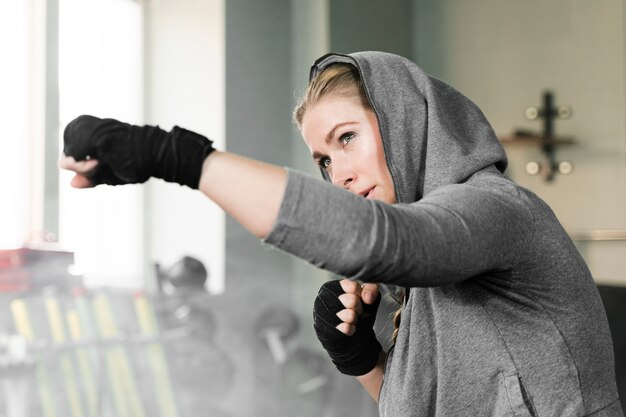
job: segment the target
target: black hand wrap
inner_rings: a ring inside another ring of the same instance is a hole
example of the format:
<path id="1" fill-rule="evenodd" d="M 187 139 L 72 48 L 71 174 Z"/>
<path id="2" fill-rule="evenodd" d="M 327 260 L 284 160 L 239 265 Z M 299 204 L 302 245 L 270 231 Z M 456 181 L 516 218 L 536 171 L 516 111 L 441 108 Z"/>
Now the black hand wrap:
<path id="1" fill-rule="evenodd" d="M 84 114 L 75 119 L 66 126 L 64 133 L 64 155 L 73 157 L 77 161 L 88 159 L 97 159 L 99 163 L 89 178 L 93 185 L 103 184 L 116 185 L 145 182 L 152 176 L 171 182 L 175 182 L 196 189 L 198 188 L 203 162 L 214 149 L 210 140 L 201 135 L 176 126 L 169 133 L 156 126 L 135 126 L 112 119 L 102 119 Z"/>
<path id="2" fill-rule="evenodd" d="M 314 321 L 314 327 L 317 337 L 339 371 L 344 374 L 354 376 L 364 375 L 373 369 L 376 365 L 382 348 L 375 335 L 373 328 L 381 298 L 380 292 L 374 303 L 370 305 L 363 303 L 363 313 L 358 317 L 355 334 L 349 336 L 337 330 L 336 326 L 342 322 L 337 313 L 345 308 L 339 299 L 340 295 L 344 293 L 339 281 L 334 280 L 324 283 L 320 289 L 314 303 L 313 317 Z"/>

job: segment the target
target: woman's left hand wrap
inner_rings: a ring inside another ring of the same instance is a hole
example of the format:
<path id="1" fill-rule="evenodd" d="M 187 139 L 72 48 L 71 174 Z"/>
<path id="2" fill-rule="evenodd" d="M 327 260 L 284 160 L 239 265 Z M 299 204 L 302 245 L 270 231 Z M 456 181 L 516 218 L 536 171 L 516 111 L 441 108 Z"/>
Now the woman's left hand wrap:
<path id="1" fill-rule="evenodd" d="M 338 280 L 325 282 L 321 287 L 315 300 L 313 313 L 314 327 L 317 337 L 335 365 L 340 372 L 347 375 L 358 376 L 368 373 L 376 366 L 382 347 L 376 338 L 373 327 L 381 297 L 380 292 L 372 304 L 361 303 L 363 310 L 355 325 L 356 329 L 352 335 L 345 334 L 336 328 L 342 321 L 336 314 L 346 308 L 339 297 L 346 293 Z"/>

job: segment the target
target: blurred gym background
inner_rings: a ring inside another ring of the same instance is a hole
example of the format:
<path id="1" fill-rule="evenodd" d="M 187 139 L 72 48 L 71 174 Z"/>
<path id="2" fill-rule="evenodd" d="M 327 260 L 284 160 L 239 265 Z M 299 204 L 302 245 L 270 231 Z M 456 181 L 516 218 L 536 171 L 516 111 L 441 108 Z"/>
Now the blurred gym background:
<path id="1" fill-rule="evenodd" d="M 354 380 L 335 372 L 312 332 L 311 309 L 318 287 L 331 276 L 260 243 L 198 193 L 154 179 L 142 186 L 106 187 L 80 191 L 69 188 L 70 174 L 57 169 L 63 126 L 82 113 L 171 128 L 175 123 L 215 139 L 218 148 L 318 175 L 291 119 L 291 110 L 306 85 L 310 64 L 323 53 L 380 50 L 402 54 L 466 94 L 480 106 L 503 142 L 511 161 L 507 175 L 542 196 L 553 208 L 588 263 L 601 290 L 613 332 L 622 400 L 626 397 L 626 122 L 626 6 L 622 0 L 559 0 L 549 1 L 479 0 L 467 4 L 451 0 L 263 0 L 0 0 L 0 122 L 0 376 L 0 417 L 103 416 L 376 416 L 376 405 Z M 384 344 L 389 342 L 389 315 L 396 307 L 390 299 L 379 312 L 378 331 Z"/>

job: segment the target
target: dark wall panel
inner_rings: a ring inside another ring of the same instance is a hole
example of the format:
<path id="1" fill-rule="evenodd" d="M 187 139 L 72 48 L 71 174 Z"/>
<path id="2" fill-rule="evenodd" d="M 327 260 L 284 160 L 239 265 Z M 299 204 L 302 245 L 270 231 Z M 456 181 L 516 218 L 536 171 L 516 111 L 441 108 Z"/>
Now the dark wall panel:
<path id="1" fill-rule="evenodd" d="M 612 335 L 616 360 L 616 375 L 622 407 L 626 406 L 626 287 L 603 286 L 599 286 L 599 290 L 606 310 Z"/>

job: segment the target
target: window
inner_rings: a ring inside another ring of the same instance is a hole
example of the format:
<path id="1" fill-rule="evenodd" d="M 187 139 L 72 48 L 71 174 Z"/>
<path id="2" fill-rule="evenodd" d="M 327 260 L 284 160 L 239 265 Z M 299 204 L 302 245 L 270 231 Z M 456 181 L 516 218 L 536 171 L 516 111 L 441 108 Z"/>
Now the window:
<path id="1" fill-rule="evenodd" d="M 33 159 L 34 137 L 42 132 L 39 129 L 42 125 L 40 108 L 33 105 L 36 101 L 37 90 L 41 85 L 38 81 L 43 77 L 43 70 L 34 64 L 37 59 L 35 42 L 37 37 L 42 32 L 36 31 L 35 18 L 30 2 L 21 0 L 3 0 L 0 4 L 0 54 L 3 63 L 0 67 L 0 119 L 2 130 L 0 136 L 0 248 L 12 248 L 21 246 L 39 226 L 33 218 L 31 186 L 33 179 Z"/>
<path id="2" fill-rule="evenodd" d="M 58 137 L 62 139 L 62 128 L 79 114 L 91 114 L 101 117 L 110 117 L 138 124 L 142 121 L 142 29 L 140 4 L 129 0 L 59 0 L 59 117 L 61 130 Z M 137 287 L 142 285 L 144 273 L 142 188 L 138 186 L 114 187 L 99 187 L 88 190 L 74 190 L 69 185 L 71 172 L 61 172 L 59 188 L 59 240 L 62 246 L 74 251 L 77 270 L 84 275 L 86 284 L 90 286 L 108 285 Z"/>
<path id="3" fill-rule="evenodd" d="M 0 4 L 0 52 L 4 65 L 0 66 L 0 121 L 3 127 L 0 146 L 0 249 L 18 247 L 43 240 L 48 228 L 57 233 L 61 247 L 74 252 L 78 272 L 83 275 L 88 286 L 152 287 L 153 262 L 167 266 L 186 254 L 200 259 L 209 270 L 208 290 L 217 294 L 224 290 L 224 216 L 217 206 L 187 189 L 157 181 L 144 185 L 76 190 L 69 186 L 71 173 L 57 170 L 56 160 L 61 151 L 63 127 L 76 116 L 83 114 L 117 118 L 132 123 L 158 122 L 166 130 L 176 123 L 214 138 L 217 147 L 223 149 L 224 111 L 224 5 L 222 0 L 192 3 L 182 9 L 177 2 L 149 3 L 131 0 L 3 0 Z M 172 216 L 181 206 L 184 213 Z M 150 92 L 144 95 L 144 84 Z"/>

